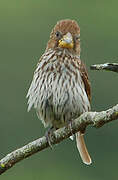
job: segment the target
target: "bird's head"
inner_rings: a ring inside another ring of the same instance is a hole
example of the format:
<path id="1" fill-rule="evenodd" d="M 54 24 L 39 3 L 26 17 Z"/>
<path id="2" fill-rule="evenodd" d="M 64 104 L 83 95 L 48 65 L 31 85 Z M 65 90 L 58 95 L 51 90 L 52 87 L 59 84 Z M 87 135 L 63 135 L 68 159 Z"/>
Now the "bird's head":
<path id="1" fill-rule="evenodd" d="M 57 23 L 52 31 L 50 35 L 50 40 L 49 40 L 47 45 L 47 49 L 57 49 L 61 50 L 66 49 L 69 51 L 74 52 L 76 54 L 80 55 L 80 29 L 76 21 L 72 20 L 62 20 L 58 22 Z"/>

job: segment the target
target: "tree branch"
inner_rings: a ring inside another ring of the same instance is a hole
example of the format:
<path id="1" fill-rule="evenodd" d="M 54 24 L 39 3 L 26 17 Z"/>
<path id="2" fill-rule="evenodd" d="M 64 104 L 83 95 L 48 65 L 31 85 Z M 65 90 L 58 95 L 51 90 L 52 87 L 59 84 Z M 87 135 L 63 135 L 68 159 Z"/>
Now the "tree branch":
<path id="1" fill-rule="evenodd" d="M 103 70 L 117 72 L 118 74 L 118 63 L 107 63 L 103 64 L 91 65 L 90 68 L 92 70 Z"/>
<path id="2" fill-rule="evenodd" d="M 89 125 L 93 125 L 93 126 L 98 128 L 111 121 L 118 119 L 118 103 L 117 105 L 105 111 L 97 112 L 86 112 L 72 122 L 71 126 L 69 125 L 66 127 L 64 127 L 53 132 L 52 136 L 51 137 L 51 143 L 52 145 L 60 143 L 62 141 L 72 135 L 85 128 Z M 48 141 L 47 141 L 46 137 L 43 136 L 43 137 L 36 140 L 14 151 L 7 155 L 2 159 L 0 161 L 0 174 L 4 173 L 5 171 L 13 166 L 18 162 L 40 151 L 49 147 Z"/>

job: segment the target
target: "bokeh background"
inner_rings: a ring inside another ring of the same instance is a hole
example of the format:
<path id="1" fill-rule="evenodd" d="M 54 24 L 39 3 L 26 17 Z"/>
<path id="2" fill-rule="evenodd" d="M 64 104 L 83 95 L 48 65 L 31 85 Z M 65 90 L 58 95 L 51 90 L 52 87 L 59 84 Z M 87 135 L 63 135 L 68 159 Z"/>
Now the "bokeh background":
<path id="1" fill-rule="evenodd" d="M 34 108 L 31 112 L 27 113 L 27 105 L 26 94 L 32 78 L 33 72 L 40 57 L 44 51 L 52 28 L 58 20 L 67 18 L 76 19 L 81 28 L 81 57 L 87 65 L 92 86 L 92 111 L 100 111 L 108 108 L 118 103 L 118 98 L 117 94 L 118 90 L 118 76 L 116 73 L 108 72 L 102 72 L 90 71 L 89 68 L 91 64 L 108 62 L 118 62 L 118 0 L 106 0 L 102 1 L 92 0 L 88 1 L 82 0 L 59 0 L 46 0 L 37 0 L 0 0 L 0 158 L 6 155 L 6 154 L 43 135 L 45 131 L 42 124 L 37 118 Z M 108 180 L 114 180 L 118 179 L 118 126 L 118 121 L 114 121 L 97 130 L 92 127 L 88 127 L 85 138 L 87 143 L 88 148 L 93 160 L 93 164 L 88 167 L 82 163 L 76 148 L 76 143 L 68 139 L 51 149 L 47 149 L 19 163 L 0 177 L 1 180 L 37 180 L 41 179 L 46 180 L 58 180 L 62 179 L 67 180 L 74 180 L 79 179 L 90 180 L 92 179 L 97 180 L 101 179 Z"/>

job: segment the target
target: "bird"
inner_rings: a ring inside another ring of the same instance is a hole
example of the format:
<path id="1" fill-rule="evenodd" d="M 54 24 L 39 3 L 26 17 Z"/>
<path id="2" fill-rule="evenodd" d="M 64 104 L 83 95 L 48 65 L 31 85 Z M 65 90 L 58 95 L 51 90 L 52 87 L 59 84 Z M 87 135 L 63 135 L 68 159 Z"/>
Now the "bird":
<path id="1" fill-rule="evenodd" d="M 70 122 L 71 122 L 85 112 L 90 111 L 91 107 L 90 108 L 91 98 L 91 87 L 90 82 L 88 77 L 88 73 L 85 64 L 80 59 L 80 28 L 78 24 L 75 20 L 68 19 L 64 19 L 57 22 L 57 23 L 52 30 L 46 49 L 44 53 L 39 60 L 39 61 L 34 72 L 33 79 L 27 94 L 28 102 L 28 111 L 33 107 L 35 108 L 39 119 L 41 120 L 45 128 L 49 127 L 51 128 L 58 129 L 65 126 Z M 76 133 L 76 140 L 78 149 L 83 162 L 87 165 L 91 165 L 92 161 L 84 141 L 84 132 L 80 131 Z"/>

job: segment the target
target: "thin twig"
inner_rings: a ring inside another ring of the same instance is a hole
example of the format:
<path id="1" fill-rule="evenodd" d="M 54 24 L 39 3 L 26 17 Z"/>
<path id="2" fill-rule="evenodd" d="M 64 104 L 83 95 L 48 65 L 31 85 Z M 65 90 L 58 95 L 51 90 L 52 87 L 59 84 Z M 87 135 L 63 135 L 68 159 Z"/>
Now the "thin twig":
<path id="1" fill-rule="evenodd" d="M 99 112 L 87 112 L 83 114 L 78 118 L 74 120 L 73 121 L 71 127 L 69 125 L 60 129 L 59 129 L 54 132 L 53 133 L 51 137 L 51 143 L 52 145 L 57 144 L 59 143 L 73 134 L 77 133 L 78 131 L 83 129 L 87 127 L 85 126 L 92 125 L 98 128 L 111 121 L 118 119 L 118 103 L 117 105 L 105 111 Z M 2 159 L 0 161 L 0 174 L 4 173 L 5 171 L 13 166 L 18 162 L 40 151 L 49 147 L 46 137 L 43 136 L 43 137 L 33 141 L 26 145 L 14 151 L 7 155 Z"/>
<path id="2" fill-rule="evenodd" d="M 90 68 L 92 70 L 103 70 L 117 72 L 118 74 L 118 63 L 104 63 L 106 64 L 101 64 L 91 65 Z"/>

